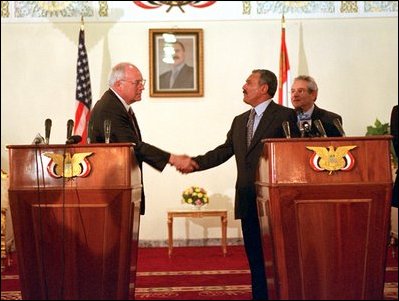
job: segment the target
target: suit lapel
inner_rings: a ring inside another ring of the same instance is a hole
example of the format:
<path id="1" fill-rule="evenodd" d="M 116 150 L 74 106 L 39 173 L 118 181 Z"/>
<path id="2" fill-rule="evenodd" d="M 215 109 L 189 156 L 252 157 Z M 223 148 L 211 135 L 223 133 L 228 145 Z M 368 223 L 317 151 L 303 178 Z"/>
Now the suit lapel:
<path id="1" fill-rule="evenodd" d="M 128 113 L 131 119 L 131 121 L 133 125 L 134 130 L 139 139 L 139 141 L 142 141 L 141 134 L 137 120 L 135 114 L 131 108 L 129 109 L 131 109 L 131 113 Z"/>
<path id="2" fill-rule="evenodd" d="M 319 109 L 315 104 L 314 109 L 312 113 L 312 116 L 311 117 L 312 121 L 318 119 L 320 119 L 320 111 Z"/>
<path id="3" fill-rule="evenodd" d="M 248 153 L 259 143 L 262 138 L 266 137 L 268 136 L 264 133 L 270 128 L 274 118 L 275 107 L 273 101 L 267 106 L 267 107 L 263 115 L 255 132 L 252 140 L 247 152 Z"/>
<path id="4" fill-rule="evenodd" d="M 237 152 L 235 156 L 244 156 L 247 152 L 246 137 L 247 133 L 247 124 L 250 112 L 250 110 L 242 115 L 237 119 L 237 123 L 235 124 L 233 134 L 234 144 L 238 145 L 238 146 L 235 151 Z"/>
<path id="5" fill-rule="evenodd" d="M 115 101 L 115 102 L 119 108 L 118 110 L 123 111 L 125 115 L 126 113 L 127 118 L 130 122 L 130 126 L 134 132 L 136 134 L 139 141 L 142 141 L 140 129 L 136 118 L 134 113 L 132 109 L 133 115 L 132 115 L 128 112 L 124 106 L 113 91 L 110 88 L 108 91 L 112 97 L 113 101 Z"/>
<path id="6" fill-rule="evenodd" d="M 319 133 L 314 123 L 314 121 L 318 119 L 320 120 L 320 113 L 321 113 L 319 108 L 315 105 L 312 114 L 311 118 L 312 122 L 311 127 L 311 133 L 314 135 L 320 134 Z"/>
<path id="7" fill-rule="evenodd" d="M 243 117 L 240 122 L 241 123 L 238 128 L 239 129 L 239 133 L 238 137 L 240 137 L 240 145 L 244 145 L 246 149 L 246 143 L 247 128 L 247 124 L 250 112 L 249 110 Z"/>

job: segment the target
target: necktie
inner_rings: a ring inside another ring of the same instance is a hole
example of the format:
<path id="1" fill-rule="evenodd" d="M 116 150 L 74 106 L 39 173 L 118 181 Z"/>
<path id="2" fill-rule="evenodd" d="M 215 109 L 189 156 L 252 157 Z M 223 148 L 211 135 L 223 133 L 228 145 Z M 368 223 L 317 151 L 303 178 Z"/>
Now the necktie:
<path id="1" fill-rule="evenodd" d="M 312 119 L 310 114 L 308 113 L 299 113 L 297 117 L 298 122 L 297 123 L 300 128 L 304 127 L 303 126 L 303 123 L 306 122 L 310 125 L 312 124 Z"/>
<path id="2" fill-rule="evenodd" d="M 298 120 L 301 121 L 307 120 L 311 120 L 311 115 L 308 113 L 299 113 L 298 116 Z"/>
<path id="3" fill-rule="evenodd" d="M 172 88 L 178 75 L 178 71 L 177 70 L 173 70 L 171 76 L 170 84 L 170 88 Z"/>
<path id="4" fill-rule="evenodd" d="M 128 112 L 135 132 L 140 141 L 141 141 L 141 137 L 140 130 L 139 131 L 137 120 L 133 111 L 131 107 L 130 106 Z"/>
<path id="5" fill-rule="evenodd" d="M 256 113 L 254 109 L 252 109 L 250 113 L 249 118 L 247 124 L 247 146 L 248 148 L 251 143 L 251 142 L 254 132 L 254 127 L 255 115 Z"/>

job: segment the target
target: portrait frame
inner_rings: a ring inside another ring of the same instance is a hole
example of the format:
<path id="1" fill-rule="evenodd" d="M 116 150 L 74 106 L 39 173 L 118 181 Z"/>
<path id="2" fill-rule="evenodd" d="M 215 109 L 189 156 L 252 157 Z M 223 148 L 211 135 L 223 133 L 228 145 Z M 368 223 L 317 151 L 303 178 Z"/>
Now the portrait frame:
<path id="1" fill-rule="evenodd" d="M 149 29 L 149 55 L 150 77 L 149 81 L 150 87 L 150 97 L 202 97 L 204 92 L 203 83 L 203 29 L 187 29 L 165 28 L 163 29 Z M 176 73 L 175 69 L 181 73 L 176 76 L 172 76 Z"/>

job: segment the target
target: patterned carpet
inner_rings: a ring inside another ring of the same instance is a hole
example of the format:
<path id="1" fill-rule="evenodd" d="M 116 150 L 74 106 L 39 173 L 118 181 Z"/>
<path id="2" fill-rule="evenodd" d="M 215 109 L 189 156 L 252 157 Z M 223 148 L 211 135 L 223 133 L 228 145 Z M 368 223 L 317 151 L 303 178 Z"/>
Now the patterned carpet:
<path id="1" fill-rule="evenodd" d="M 135 294 L 133 299 L 133 290 L 130 299 L 144 300 L 251 300 L 250 277 L 243 246 L 228 246 L 228 253 L 226 257 L 223 256 L 220 247 L 184 247 L 174 248 L 172 259 L 167 256 L 167 248 L 140 248 L 139 251 Z M 1 300 L 21 300 L 21 294 L 19 290 L 19 278 L 14 253 L 11 257 L 11 265 L 2 273 L 1 288 Z M 397 248 L 394 252 L 390 249 L 388 255 L 385 281 L 384 300 L 398 300 L 398 263 Z"/>

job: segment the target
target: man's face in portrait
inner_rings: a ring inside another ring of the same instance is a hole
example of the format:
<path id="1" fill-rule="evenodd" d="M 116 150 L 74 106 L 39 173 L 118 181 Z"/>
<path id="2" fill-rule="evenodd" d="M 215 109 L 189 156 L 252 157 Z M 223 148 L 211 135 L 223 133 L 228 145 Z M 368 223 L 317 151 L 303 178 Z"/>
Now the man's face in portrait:
<path id="1" fill-rule="evenodd" d="M 184 63 L 185 57 L 185 51 L 182 45 L 178 42 L 173 45 L 175 53 L 174 53 L 173 57 L 174 61 L 174 65 L 179 65 L 183 63 Z"/>

